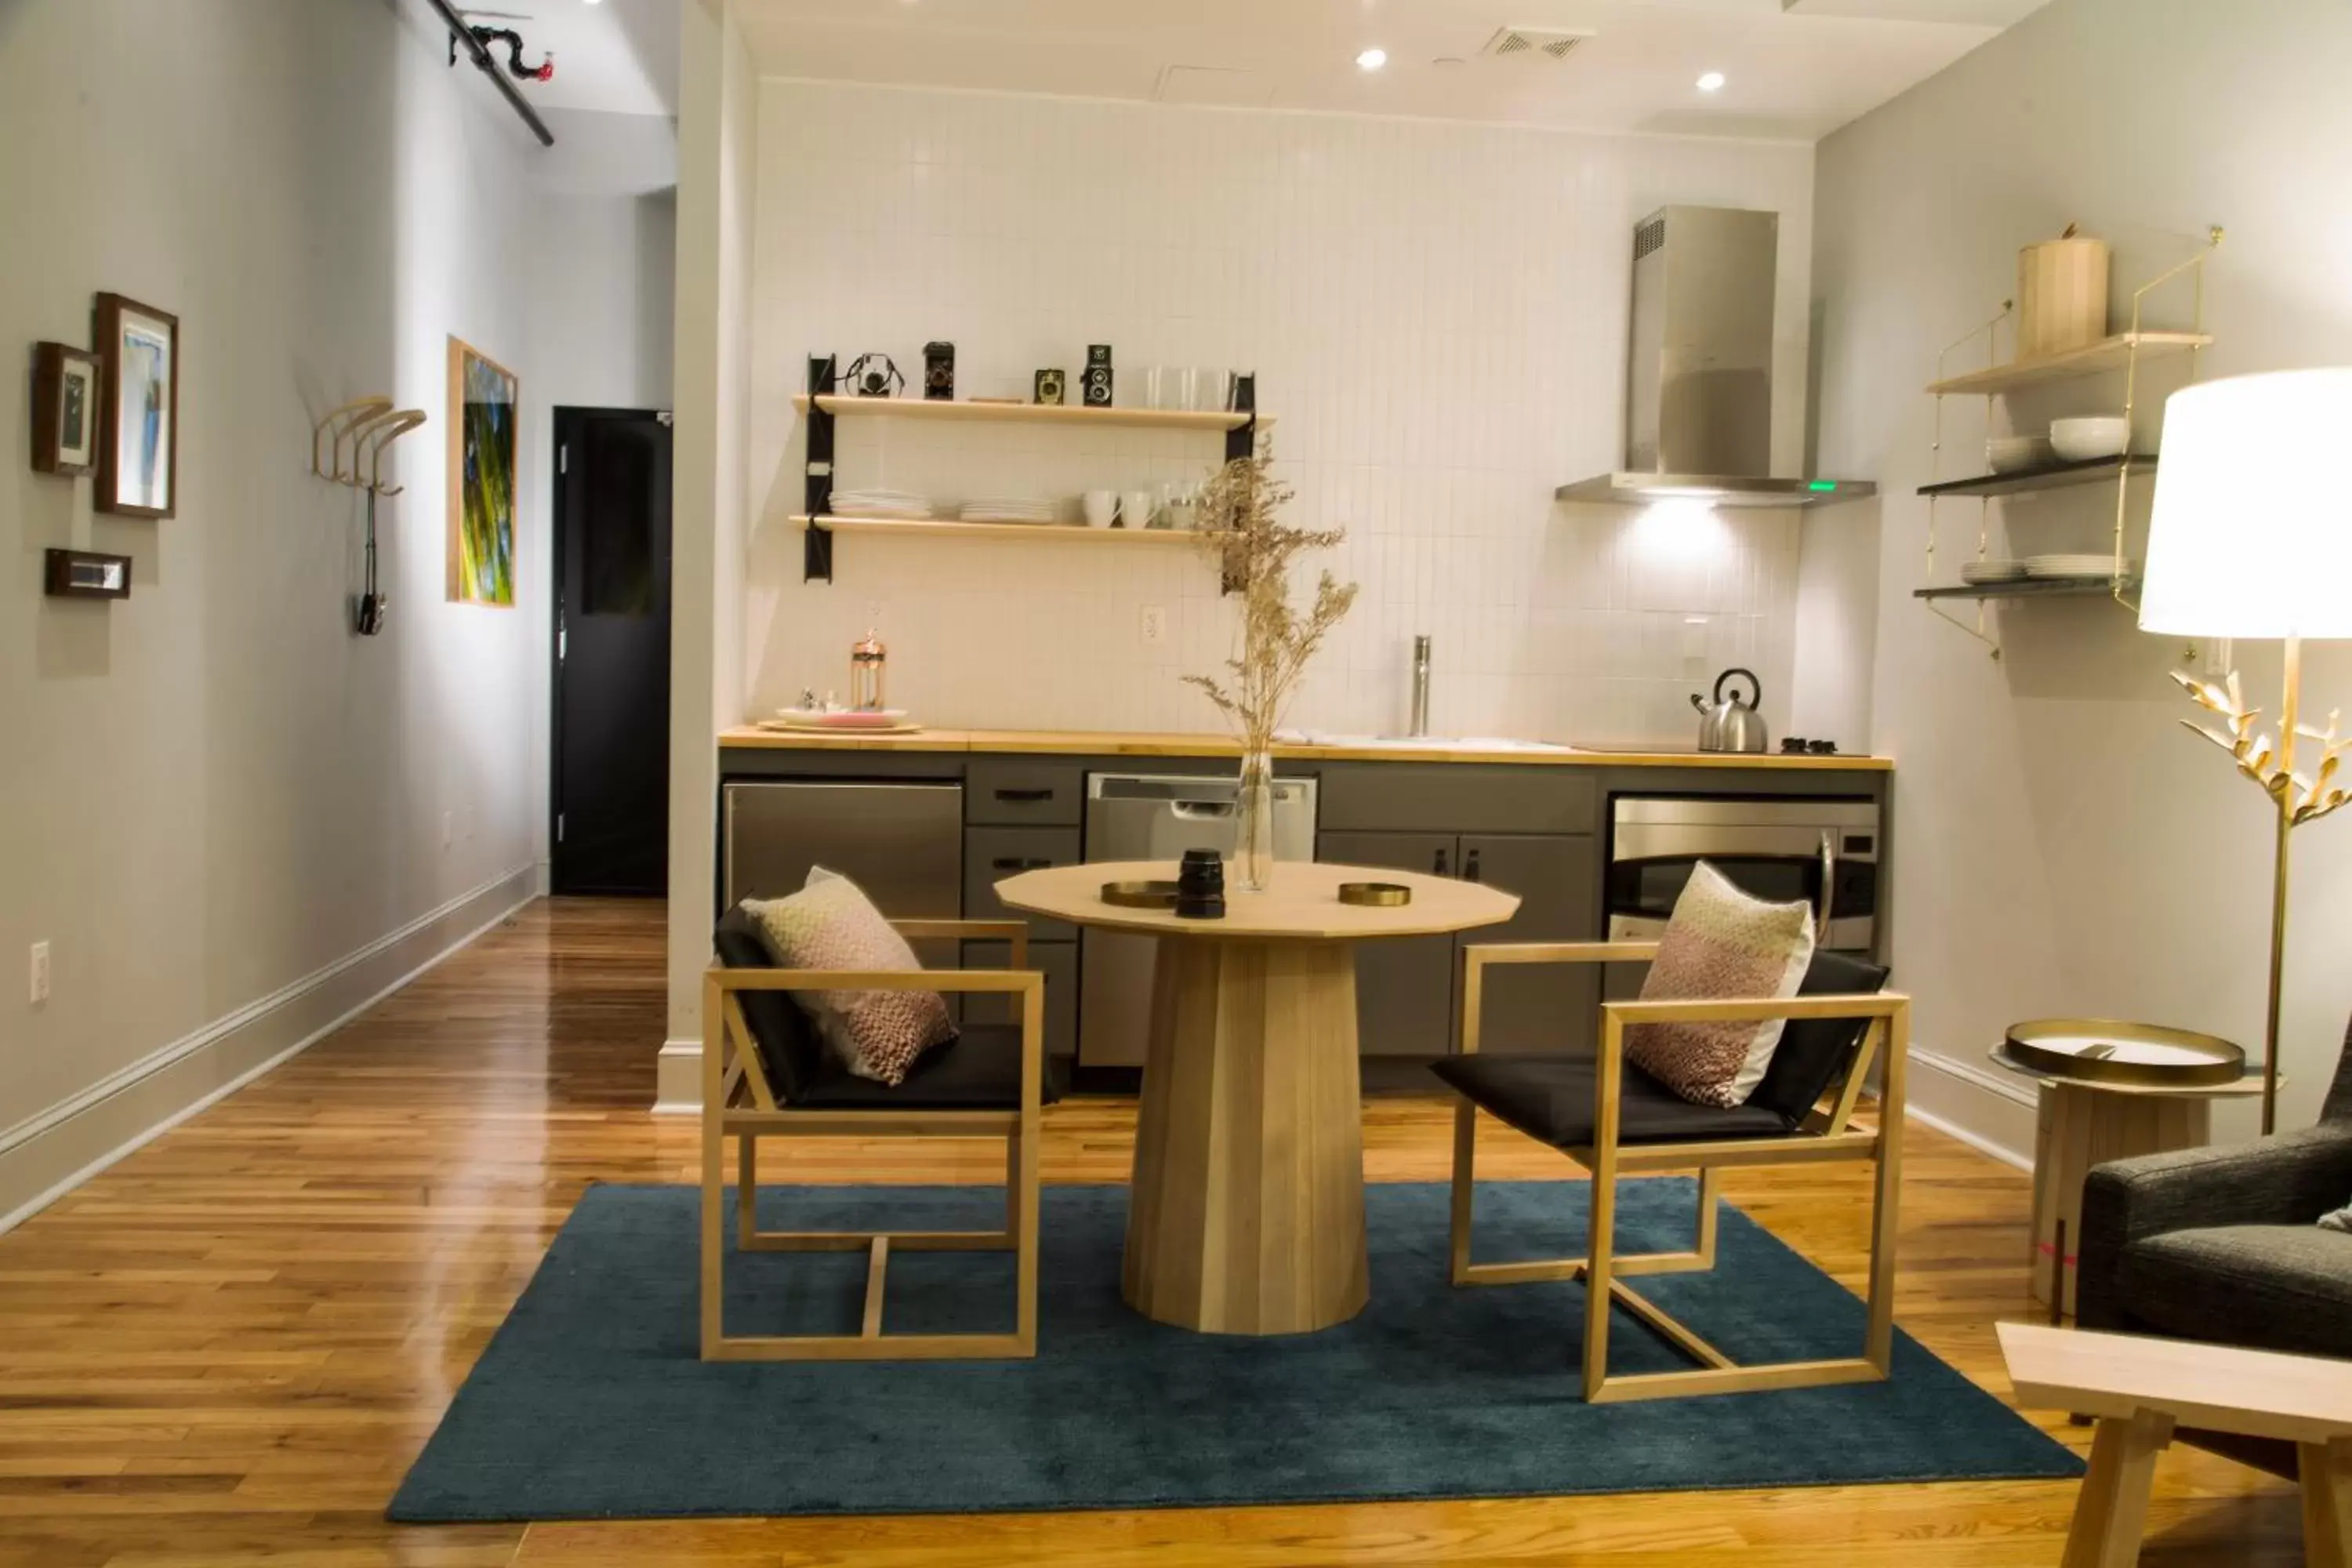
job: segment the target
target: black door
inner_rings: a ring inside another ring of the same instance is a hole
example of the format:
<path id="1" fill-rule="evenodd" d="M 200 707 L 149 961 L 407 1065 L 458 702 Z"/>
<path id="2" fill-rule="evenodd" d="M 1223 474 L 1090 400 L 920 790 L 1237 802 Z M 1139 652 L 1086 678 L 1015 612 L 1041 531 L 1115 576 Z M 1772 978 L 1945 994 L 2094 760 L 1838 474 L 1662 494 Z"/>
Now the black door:
<path id="1" fill-rule="evenodd" d="M 671 544 L 671 432 L 667 413 L 559 407 L 555 412 L 555 655 L 551 735 L 552 887 L 557 893 L 662 895 L 666 890 Z"/>

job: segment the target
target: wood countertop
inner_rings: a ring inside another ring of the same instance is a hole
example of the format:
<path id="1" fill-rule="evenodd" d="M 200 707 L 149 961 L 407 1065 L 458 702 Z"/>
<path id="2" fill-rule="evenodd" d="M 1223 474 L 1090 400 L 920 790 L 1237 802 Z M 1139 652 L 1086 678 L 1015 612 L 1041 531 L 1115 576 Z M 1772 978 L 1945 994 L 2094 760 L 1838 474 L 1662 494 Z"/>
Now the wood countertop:
<path id="1" fill-rule="evenodd" d="M 887 735 L 784 731 L 747 725 L 722 731 L 717 740 L 721 748 L 850 752 L 1114 756 L 1239 757 L 1239 747 L 1228 737 L 1202 734 L 1136 732 L 925 729 L 915 733 Z M 1274 754 L 1283 760 L 1439 762 L 1594 767 L 1664 767 L 1736 770 L 1891 772 L 1892 759 L 1864 755 L 1804 755 L 1590 750 L 1563 746 L 1527 747 L 1370 742 L 1341 744 L 1276 744 Z"/>

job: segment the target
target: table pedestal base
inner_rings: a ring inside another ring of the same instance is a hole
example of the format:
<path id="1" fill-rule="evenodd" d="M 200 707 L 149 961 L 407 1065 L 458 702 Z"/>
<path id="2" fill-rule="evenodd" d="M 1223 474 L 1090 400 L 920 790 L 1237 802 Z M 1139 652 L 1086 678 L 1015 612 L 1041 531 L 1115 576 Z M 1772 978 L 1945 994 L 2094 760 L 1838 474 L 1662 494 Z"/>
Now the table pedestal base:
<path id="1" fill-rule="evenodd" d="M 2123 1093 L 2081 1083 L 2044 1082 L 2040 1092 L 2034 1182 L 2030 1282 L 2032 1300 L 2047 1304 L 2056 1297 L 2060 1310 L 2071 1316 L 2075 1307 L 2076 1257 L 2081 1243 L 2083 1184 L 2090 1169 L 2107 1161 L 2201 1146 L 2210 1142 L 2210 1105 L 2205 1099 L 2188 1093 Z"/>
<path id="2" fill-rule="evenodd" d="M 1123 1267 L 1124 1300 L 1150 1319 L 1195 1331 L 1265 1335 L 1309 1331 L 1349 1320 L 1363 1308 L 1370 1289 L 1363 1206 L 1355 975 L 1352 947 L 1347 943 L 1165 938 L 1159 944 Z"/>

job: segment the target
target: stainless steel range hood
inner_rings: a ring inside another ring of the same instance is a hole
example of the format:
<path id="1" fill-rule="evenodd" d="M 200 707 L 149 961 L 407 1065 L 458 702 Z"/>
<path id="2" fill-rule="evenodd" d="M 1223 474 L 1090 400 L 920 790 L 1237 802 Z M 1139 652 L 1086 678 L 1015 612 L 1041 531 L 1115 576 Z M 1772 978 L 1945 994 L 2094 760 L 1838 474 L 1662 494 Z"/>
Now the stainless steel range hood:
<path id="1" fill-rule="evenodd" d="M 1559 488 L 1559 500 L 1638 504 L 1697 499 L 1727 507 L 1801 507 L 1875 493 L 1871 481 L 1770 478 L 1771 379 L 1778 214 L 1721 208 L 1671 205 L 1643 221 L 1634 232 L 1624 468 Z"/>

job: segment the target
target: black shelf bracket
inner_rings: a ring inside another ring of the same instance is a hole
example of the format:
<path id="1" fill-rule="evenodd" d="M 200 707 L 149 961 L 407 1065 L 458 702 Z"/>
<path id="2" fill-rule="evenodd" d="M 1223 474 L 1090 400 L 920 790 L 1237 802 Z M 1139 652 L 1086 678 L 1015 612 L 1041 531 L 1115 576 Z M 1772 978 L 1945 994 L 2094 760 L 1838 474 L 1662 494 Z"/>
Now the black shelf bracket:
<path id="1" fill-rule="evenodd" d="M 815 521 L 831 512 L 834 480 L 835 416 L 820 405 L 819 399 L 835 392 L 837 379 L 835 356 L 813 356 L 808 360 L 807 379 L 811 401 L 808 411 L 803 510 L 811 521 L 803 535 L 803 581 L 833 581 L 834 533 Z"/>

